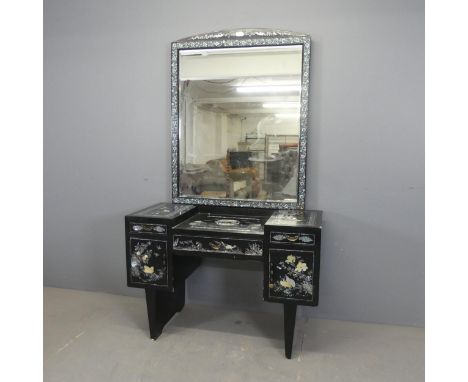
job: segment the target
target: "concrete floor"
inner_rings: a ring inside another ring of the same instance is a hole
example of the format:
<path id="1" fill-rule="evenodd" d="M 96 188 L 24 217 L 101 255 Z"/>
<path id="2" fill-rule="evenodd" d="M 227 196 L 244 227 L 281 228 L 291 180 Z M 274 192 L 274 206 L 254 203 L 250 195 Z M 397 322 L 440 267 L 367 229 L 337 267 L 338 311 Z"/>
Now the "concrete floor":
<path id="1" fill-rule="evenodd" d="M 200 381 L 204 382 L 291 381 L 373 381 L 424 381 L 424 329 L 327 320 L 297 320 L 293 359 L 284 359 L 282 315 L 236 311 L 197 305 L 188 305 L 169 322 L 158 341 L 149 340 L 145 299 L 89 292 L 50 288 L 44 288 L 44 381 L 78 382 L 95 381 L 141 381 Z"/>

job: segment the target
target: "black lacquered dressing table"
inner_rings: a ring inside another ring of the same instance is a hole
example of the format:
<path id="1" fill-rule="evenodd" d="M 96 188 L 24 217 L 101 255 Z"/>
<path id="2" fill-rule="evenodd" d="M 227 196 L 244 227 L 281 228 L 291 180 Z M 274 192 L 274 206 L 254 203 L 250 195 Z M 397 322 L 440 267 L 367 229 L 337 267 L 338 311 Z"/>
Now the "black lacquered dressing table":
<path id="1" fill-rule="evenodd" d="M 151 339 L 157 339 L 171 317 L 185 305 L 185 281 L 205 257 L 264 262 L 263 297 L 265 301 L 282 303 L 284 307 L 285 354 L 288 359 L 291 355 L 297 305 L 317 306 L 318 302 L 322 211 L 304 210 L 305 188 L 305 171 L 310 40 L 306 35 L 283 31 L 259 29 L 245 29 L 198 35 L 172 43 L 172 161 L 173 203 L 159 203 L 125 217 L 127 277 L 127 286 L 145 288 Z"/>

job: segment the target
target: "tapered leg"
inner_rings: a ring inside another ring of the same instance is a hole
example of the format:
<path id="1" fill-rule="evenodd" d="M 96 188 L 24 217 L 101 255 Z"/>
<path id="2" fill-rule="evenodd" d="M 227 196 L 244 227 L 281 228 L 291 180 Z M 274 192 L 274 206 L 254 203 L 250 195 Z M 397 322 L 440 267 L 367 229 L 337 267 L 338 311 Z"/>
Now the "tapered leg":
<path id="1" fill-rule="evenodd" d="M 285 354 L 286 358 L 291 359 L 293 341 L 294 337 L 295 322 L 296 318 L 296 313 L 297 305 L 292 303 L 284 303 L 284 327 L 285 349 Z"/>
<path id="2" fill-rule="evenodd" d="M 164 325 L 161 319 L 161 313 L 157 306 L 157 295 L 158 293 L 156 289 L 149 287 L 145 288 L 147 309 L 149 325 L 150 333 L 150 337 L 155 340 L 159 337 L 162 331 Z"/>
<path id="3" fill-rule="evenodd" d="M 202 263 L 200 258 L 180 256 L 174 256 L 174 274 L 175 278 L 173 286 L 174 291 L 162 291 L 152 287 L 145 287 L 150 334 L 152 339 L 156 339 L 160 336 L 165 325 L 176 313 L 182 310 L 185 304 L 185 279 Z"/>
<path id="4" fill-rule="evenodd" d="M 145 288 L 150 333 L 150 337 L 155 340 L 160 336 L 165 325 L 174 315 L 176 313 L 181 311 L 185 303 L 185 280 L 182 281 L 174 285 L 174 292 L 166 291 L 158 291 L 151 287 Z"/>
<path id="5" fill-rule="evenodd" d="M 183 280 L 179 283 L 176 283 L 174 288 L 175 308 L 177 312 L 180 312 L 183 308 L 185 304 L 185 280 Z"/>

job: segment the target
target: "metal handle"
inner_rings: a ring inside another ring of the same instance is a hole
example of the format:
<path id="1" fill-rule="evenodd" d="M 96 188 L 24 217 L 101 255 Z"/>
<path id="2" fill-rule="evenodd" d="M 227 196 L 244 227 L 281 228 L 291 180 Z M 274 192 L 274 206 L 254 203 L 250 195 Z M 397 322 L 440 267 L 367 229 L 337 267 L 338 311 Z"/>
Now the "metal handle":
<path id="1" fill-rule="evenodd" d="M 299 239 L 299 235 L 287 235 L 287 240 L 291 242 L 294 242 L 298 240 Z"/>

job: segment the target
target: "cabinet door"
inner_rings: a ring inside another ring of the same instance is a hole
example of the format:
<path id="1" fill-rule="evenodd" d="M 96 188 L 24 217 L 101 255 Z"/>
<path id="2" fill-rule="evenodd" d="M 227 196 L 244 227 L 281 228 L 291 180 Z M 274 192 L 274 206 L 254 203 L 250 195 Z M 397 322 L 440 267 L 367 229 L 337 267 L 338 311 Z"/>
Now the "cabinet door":
<path id="1" fill-rule="evenodd" d="M 286 249 L 269 249 L 268 266 L 265 295 L 267 300 L 280 302 L 289 301 L 294 301 L 300 304 L 314 305 L 316 296 L 314 275 L 314 251 L 284 250 Z"/>
<path id="2" fill-rule="evenodd" d="M 129 240 L 129 247 L 128 275 L 129 285 L 139 286 L 144 285 L 168 286 L 168 272 L 167 249 L 167 242 L 153 239 L 131 237 Z"/>

